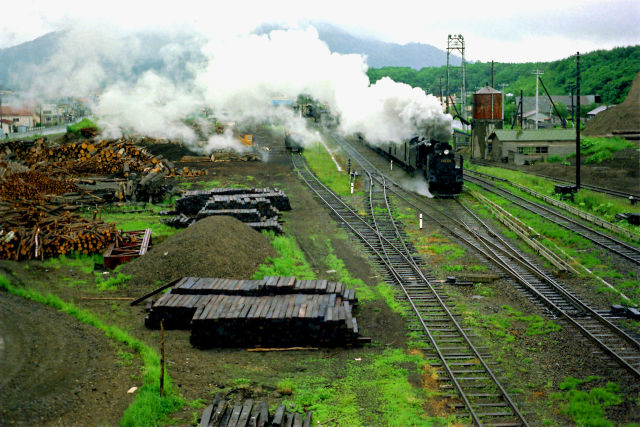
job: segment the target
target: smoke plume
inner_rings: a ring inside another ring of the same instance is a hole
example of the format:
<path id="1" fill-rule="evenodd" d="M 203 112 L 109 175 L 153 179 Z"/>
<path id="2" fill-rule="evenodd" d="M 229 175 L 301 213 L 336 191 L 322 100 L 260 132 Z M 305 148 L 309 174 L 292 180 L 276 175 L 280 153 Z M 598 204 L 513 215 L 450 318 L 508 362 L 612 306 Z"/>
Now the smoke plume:
<path id="1" fill-rule="evenodd" d="M 114 38 L 110 32 L 84 29 L 68 31 L 60 42 L 59 49 L 39 71 L 34 90 L 44 97 L 77 96 L 92 100 L 91 106 L 106 134 L 112 136 L 135 133 L 155 137 L 182 141 L 194 148 L 208 150 L 221 147 L 243 148 L 229 133 L 202 141 L 185 120 L 198 117 L 205 108 L 239 126 L 270 123 L 293 131 L 305 141 L 318 140 L 319 134 L 307 129 L 305 121 L 289 107 L 274 105 L 273 99 L 287 99 L 295 103 L 299 95 L 304 94 L 327 106 L 340 120 L 339 131 L 345 134 L 360 133 L 373 143 L 400 142 L 417 134 L 436 139 L 448 139 L 451 133 L 451 116 L 443 114 L 438 100 L 423 91 L 385 78 L 370 86 L 367 74 L 366 58 L 360 55 L 344 55 L 331 52 L 312 26 L 305 29 L 274 30 L 267 34 L 213 34 L 193 33 L 159 39 L 148 35 L 130 35 L 125 38 Z M 149 53 L 154 49 L 161 55 L 154 56 Z"/>

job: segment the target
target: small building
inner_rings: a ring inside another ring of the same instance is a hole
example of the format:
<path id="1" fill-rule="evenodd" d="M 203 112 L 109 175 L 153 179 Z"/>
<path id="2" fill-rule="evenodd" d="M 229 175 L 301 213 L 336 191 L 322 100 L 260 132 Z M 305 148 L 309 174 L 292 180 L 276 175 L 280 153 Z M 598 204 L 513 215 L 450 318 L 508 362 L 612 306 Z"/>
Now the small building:
<path id="1" fill-rule="evenodd" d="M 598 114 L 614 106 L 615 105 L 602 105 L 586 113 L 586 120 L 588 120 L 592 119 Z"/>
<path id="2" fill-rule="evenodd" d="M 537 161 L 543 161 L 549 156 L 565 156 L 575 153 L 576 134 L 575 129 L 541 129 L 539 130 L 495 130 L 488 138 L 486 158 L 496 161 L 508 162 L 518 165 L 531 164 Z"/>
<path id="3" fill-rule="evenodd" d="M 554 126 L 550 116 L 540 112 L 536 114 L 535 110 L 533 110 L 528 112 L 523 115 L 524 119 L 524 129 L 536 129 L 536 117 L 538 124 L 538 129 L 543 128 L 548 128 Z"/>
<path id="4" fill-rule="evenodd" d="M 23 107 L 22 109 L 4 105 L 0 107 L 0 117 L 1 115 L 3 130 L 5 125 L 5 120 L 10 121 L 10 132 L 14 132 L 18 130 L 18 127 L 25 128 L 29 128 L 34 127 L 36 122 L 33 108 Z"/>

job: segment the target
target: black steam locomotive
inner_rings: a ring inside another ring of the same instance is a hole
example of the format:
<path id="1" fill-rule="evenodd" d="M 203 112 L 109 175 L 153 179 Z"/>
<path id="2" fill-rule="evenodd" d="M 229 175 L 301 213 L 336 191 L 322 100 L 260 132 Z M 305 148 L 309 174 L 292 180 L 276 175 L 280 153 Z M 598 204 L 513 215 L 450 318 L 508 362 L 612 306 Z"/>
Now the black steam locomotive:
<path id="1" fill-rule="evenodd" d="M 461 155 L 459 159 L 459 165 L 456 164 L 455 157 L 452 146 L 447 142 L 440 142 L 419 137 L 415 137 L 401 145 L 392 143 L 374 148 L 389 158 L 409 172 L 413 174 L 418 170 L 422 172 L 428 183 L 429 190 L 434 196 L 443 197 L 452 197 L 460 194 L 463 186 L 463 160 Z"/>

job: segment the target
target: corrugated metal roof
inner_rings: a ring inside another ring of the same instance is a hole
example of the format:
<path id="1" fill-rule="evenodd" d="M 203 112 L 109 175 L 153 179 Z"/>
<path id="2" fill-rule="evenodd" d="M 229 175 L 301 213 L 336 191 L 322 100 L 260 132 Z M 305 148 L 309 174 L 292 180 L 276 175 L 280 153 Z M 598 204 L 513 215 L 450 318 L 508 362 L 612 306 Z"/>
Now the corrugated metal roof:
<path id="1" fill-rule="evenodd" d="M 576 137 L 575 129 L 541 129 L 537 130 L 525 130 L 521 131 L 517 130 L 495 130 L 494 134 L 501 142 L 510 141 L 517 141 L 521 142 L 534 141 L 575 141 Z"/>
<path id="2" fill-rule="evenodd" d="M 477 94 L 501 94 L 501 92 L 489 86 L 486 86 L 474 93 Z"/>
<path id="3" fill-rule="evenodd" d="M 595 115 L 612 107 L 612 106 L 603 105 L 601 106 L 596 108 L 592 110 L 587 113 L 589 115 Z"/>

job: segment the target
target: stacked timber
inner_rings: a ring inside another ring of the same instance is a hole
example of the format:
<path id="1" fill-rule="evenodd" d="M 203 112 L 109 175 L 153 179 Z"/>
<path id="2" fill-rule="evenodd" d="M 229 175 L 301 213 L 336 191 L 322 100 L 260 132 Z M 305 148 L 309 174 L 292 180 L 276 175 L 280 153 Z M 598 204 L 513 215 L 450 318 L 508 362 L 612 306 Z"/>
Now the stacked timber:
<path id="1" fill-rule="evenodd" d="M 107 224 L 101 221 L 90 221 L 71 211 L 78 206 L 66 206 L 70 199 L 79 200 L 85 196 L 76 192 L 78 188 L 71 182 L 53 179 L 43 174 L 31 170 L 0 177 L 0 259 L 20 260 L 47 257 L 76 252 L 87 254 L 102 252 L 106 246 L 117 237 L 117 232 L 114 224 Z"/>
<path id="2" fill-rule="evenodd" d="M 265 401 L 256 401 L 249 399 L 236 403 L 232 403 L 223 398 L 219 392 L 213 399 L 210 405 L 204 409 L 199 425 L 202 427 L 265 427 L 269 426 L 276 427 L 307 427 L 311 426 L 312 418 L 312 413 L 309 411 L 304 414 L 287 411 L 285 405 L 279 405 L 276 409 L 273 416 L 270 416 L 268 405 Z"/>
<path id="3" fill-rule="evenodd" d="M 355 295 L 355 290 L 345 288 L 341 282 L 331 282 L 327 280 L 301 280 L 291 276 L 266 276 L 262 279 L 252 280 L 245 280 L 214 278 L 185 277 L 177 281 L 170 291 L 174 294 L 193 295 L 217 295 L 221 294 L 230 295 L 260 296 L 271 295 L 279 295 L 295 293 L 308 294 L 335 294 L 354 305 L 358 304 Z"/>
<path id="4" fill-rule="evenodd" d="M 357 302 L 354 289 L 345 289 L 341 283 L 324 280 L 299 280 L 294 277 L 268 277 L 258 280 L 243 280 L 187 277 L 181 279 L 155 302 L 145 320 L 146 327 L 158 329 L 162 320 L 166 329 L 191 329 L 191 343 L 198 348 L 250 346 L 342 345 L 359 342 L 357 320 L 352 314 Z"/>
<path id="5" fill-rule="evenodd" d="M 196 176 L 206 174 L 206 172 L 192 171 L 187 168 L 176 168 L 175 164 L 165 159 L 161 156 L 154 156 L 145 149 L 134 144 L 133 141 L 124 139 L 95 141 L 88 140 L 58 145 L 49 145 L 45 137 L 32 141 L 12 141 L 0 144 L 0 157 L 16 159 L 34 170 L 52 175 L 84 175 L 88 174 L 115 175 L 127 178 L 129 174 L 136 173 L 145 175 L 153 171 L 157 173 L 164 171 L 167 176 L 183 175 L 188 176 Z"/>
<path id="6" fill-rule="evenodd" d="M 0 201 L 0 259 L 22 260 L 26 259 L 43 258 L 74 252 L 87 254 L 103 252 L 108 244 L 114 240 L 118 233 L 114 224 L 100 221 L 89 221 L 70 211 L 64 206 L 53 206 L 37 201 L 32 202 L 10 203 Z"/>
<path id="7" fill-rule="evenodd" d="M 262 188 L 243 189 L 231 188 L 217 188 L 212 190 L 202 191 L 189 191 L 176 201 L 176 212 L 191 217 L 195 220 L 214 215 L 226 215 L 235 217 L 253 228 L 257 230 L 271 230 L 279 233 L 283 231 L 279 221 L 279 215 L 280 211 L 291 209 L 288 197 L 280 189 Z M 165 223 L 183 226 L 186 222 L 183 218 L 166 220 Z"/>

